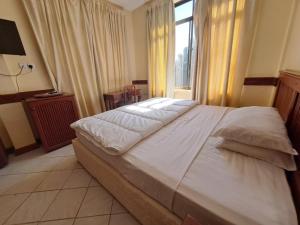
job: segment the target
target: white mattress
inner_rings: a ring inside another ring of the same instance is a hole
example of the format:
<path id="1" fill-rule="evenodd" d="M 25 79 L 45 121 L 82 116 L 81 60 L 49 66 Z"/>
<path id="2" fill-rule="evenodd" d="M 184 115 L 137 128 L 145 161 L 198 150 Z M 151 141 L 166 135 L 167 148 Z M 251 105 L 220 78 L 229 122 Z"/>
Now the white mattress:
<path id="1" fill-rule="evenodd" d="M 88 134 L 89 136 L 89 140 L 101 148 L 109 154 L 116 155 L 121 155 L 125 153 L 142 140 L 154 133 L 198 104 L 196 101 L 165 98 L 153 98 L 146 101 L 136 103 L 132 105 L 128 105 L 89 117 L 81 119 L 71 124 L 72 128 Z"/>
<path id="2" fill-rule="evenodd" d="M 91 150 L 117 170 L 128 180 L 143 191 L 182 218 L 188 213 L 213 224 L 291 224 L 297 224 L 296 215 L 288 185 L 283 170 L 270 165 L 262 161 L 246 157 L 233 152 L 221 151 L 215 148 L 215 138 L 209 137 L 228 109 L 223 107 L 203 106 L 196 107 L 135 146 L 128 152 L 121 156 L 110 156 L 87 140 L 87 134 L 77 133 L 79 140 Z"/>

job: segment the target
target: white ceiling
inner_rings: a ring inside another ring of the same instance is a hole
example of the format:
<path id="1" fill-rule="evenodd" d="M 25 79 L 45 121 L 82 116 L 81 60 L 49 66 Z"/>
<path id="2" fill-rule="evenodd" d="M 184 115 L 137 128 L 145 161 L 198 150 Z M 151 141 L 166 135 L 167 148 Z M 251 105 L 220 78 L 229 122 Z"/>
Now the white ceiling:
<path id="1" fill-rule="evenodd" d="M 125 9 L 131 11 L 135 9 L 144 4 L 147 0 L 109 0 L 112 2 L 123 7 Z"/>

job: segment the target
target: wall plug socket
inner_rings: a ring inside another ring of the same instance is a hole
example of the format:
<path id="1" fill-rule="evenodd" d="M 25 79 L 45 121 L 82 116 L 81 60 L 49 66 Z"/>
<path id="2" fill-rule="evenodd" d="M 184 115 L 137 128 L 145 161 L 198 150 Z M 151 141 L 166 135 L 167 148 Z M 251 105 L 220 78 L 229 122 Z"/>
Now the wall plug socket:
<path id="1" fill-rule="evenodd" d="M 22 67 L 24 72 L 26 70 L 31 70 L 31 71 L 35 69 L 36 68 L 35 64 L 23 63 L 19 63 L 20 70 Z"/>

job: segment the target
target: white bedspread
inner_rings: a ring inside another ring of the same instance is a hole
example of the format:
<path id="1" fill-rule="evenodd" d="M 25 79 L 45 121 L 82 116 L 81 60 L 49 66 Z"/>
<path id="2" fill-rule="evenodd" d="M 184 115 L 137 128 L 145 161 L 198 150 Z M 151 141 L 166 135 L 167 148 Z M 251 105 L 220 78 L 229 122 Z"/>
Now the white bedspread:
<path id="1" fill-rule="evenodd" d="M 92 138 L 93 143 L 103 148 L 108 153 L 114 155 L 120 155 L 125 153 L 136 144 L 145 138 L 158 130 L 195 106 L 197 103 L 191 100 L 184 100 L 164 98 L 155 98 L 142 102 L 127 106 L 125 106 L 90 117 L 82 119 L 72 124 L 71 127 L 76 130 L 80 130 L 80 132 L 84 132 Z"/>

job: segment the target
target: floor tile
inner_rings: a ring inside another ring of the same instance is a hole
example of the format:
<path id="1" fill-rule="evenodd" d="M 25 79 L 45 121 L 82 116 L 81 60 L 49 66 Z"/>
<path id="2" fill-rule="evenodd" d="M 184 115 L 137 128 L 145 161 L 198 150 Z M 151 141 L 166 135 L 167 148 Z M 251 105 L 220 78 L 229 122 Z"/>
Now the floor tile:
<path id="1" fill-rule="evenodd" d="M 37 225 L 73 225 L 74 219 L 66 219 L 64 220 L 59 220 L 51 221 L 41 222 Z"/>
<path id="2" fill-rule="evenodd" d="M 60 166 L 61 158 L 63 157 L 59 157 L 47 158 L 43 156 L 37 156 L 39 157 L 31 158 L 27 158 L 23 160 L 19 160 L 11 162 L 4 168 L 0 170 L 0 175 L 18 174 L 31 173 L 41 172 L 50 171 L 54 169 L 56 167 Z"/>
<path id="3" fill-rule="evenodd" d="M 91 183 L 90 181 L 89 187 L 91 187 L 100 186 L 99 182 L 94 178 L 92 178 Z"/>
<path id="4" fill-rule="evenodd" d="M 13 175 L 1 176 L 0 179 L 0 194 L 10 194 L 23 193 L 30 192 L 34 191 L 37 186 L 45 179 L 48 173 L 46 172 L 43 172 L 39 173 L 23 174 Z"/>
<path id="5" fill-rule="evenodd" d="M 126 213 L 127 214 L 121 214 L 111 215 L 110 222 L 110 224 L 108 225 L 140 225 L 131 215 Z"/>
<path id="6" fill-rule="evenodd" d="M 74 225 L 108 225 L 109 220 L 109 216 L 97 216 L 95 217 L 78 218 L 75 221 Z"/>
<path id="7" fill-rule="evenodd" d="M 29 193 L 25 194 L 9 195 L 0 197 L 0 224 L 3 224 L 14 211 L 22 204 L 29 195 Z"/>
<path id="8" fill-rule="evenodd" d="M 83 169 L 76 169 L 75 171 L 74 169 L 71 175 L 67 180 L 64 186 L 64 188 L 75 188 L 84 187 L 88 187 L 91 180 L 91 176 Z"/>
<path id="9" fill-rule="evenodd" d="M 44 221 L 49 220 L 63 219 L 67 218 L 71 218 L 75 217 L 80 207 L 80 205 L 84 197 L 86 192 L 86 188 L 81 188 L 79 189 L 69 189 L 60 191 L 57 196 L 54 202 L 53 202 L 48 210 L 42 220 Z"/>
<path id="10" fill-rule="evenodd" d="M 99 186 L 100 187 L 91 187 L 89 188 L 81 207 L 78 214 L 78 217 L 101 215 L 110 214 L 112 203 L 113 198 L 103 187 Z"/>
<path id="11" fill-rule="evenodd" d="M 69 145 L 68 145 L 54 151 L 50 152 L 46 154 L 45 153 L 45 157 L 56 157 L 69 156 L 73 156 L 75 155 L 74 150 L 72 144 L 71 144 Z"/>
<path id="12" fill-rule="evenodd" d="M 37 191 L 55 190 L 60 189 L 62 188 L 66 181 L 70 176 L 72 172 L 71 170 L 66 170 L 62 171 L 54 171 L 49 174 L 45 179 L 38 187 L 36 190 Z"/>
<path id="13" fill-rule="evenodd" d="M 116 200 L 93 178 L 85 171 L 75 157 L 72 145 L 68 145 L 60 149 L 46 154 L 42 148 L 30 152 L 19 156 L 10 156 L 9 163 L 6 167 L 0 170 L 0 224 L 9 224 L 44 225 L 70 225 L 74 223 L 76 225 L 108 225 L 109 219 L 108 215 L 99 216 L 99 215 L 112 213 L 110 225 L 138 225 L 135 219 L 129 215 L 124 207 Z M 65 185 L 65 190 L 56 190 L 61 188 Z M 78 212 L 78 218 L 75 220 L 70 218 L 76 217 Z M 78 188 L 76 187 L 89 187 L 87 188 Z M 36 193 L 27 193 L 37 191 Z M 41 220 L 45 222 L 37 222 Z"/>
<path id="14" fill-rule="evenodd" d="M 68 157 L 56 157 L 54 158 L 59 159 L 59 163 L 56 164 L 53 168 L 53 170 L 69 170 L 82 168 L 82 167 L 78 162 L 75 156 L 70 156 Z"/>
<path id="15" fill-rule="evenodd" d="M 59 191 L 50 191 L 46 192 L 40 192 L 32 193 L 28 198 L 16 211 L 9 219 L 7 223 L 8 224 L 28 223 L 33 222 L 39 221 L 46 211 L 51 203 L 54 199 L 58 192 Z"/>
<path id="16" fill-rule="evenodd" d="M 119 202 L 115 199 L 114 198 L 113 203 L 111 214 L 125 213 L 128 211 L 119 203 L 121 202 Z"/>

